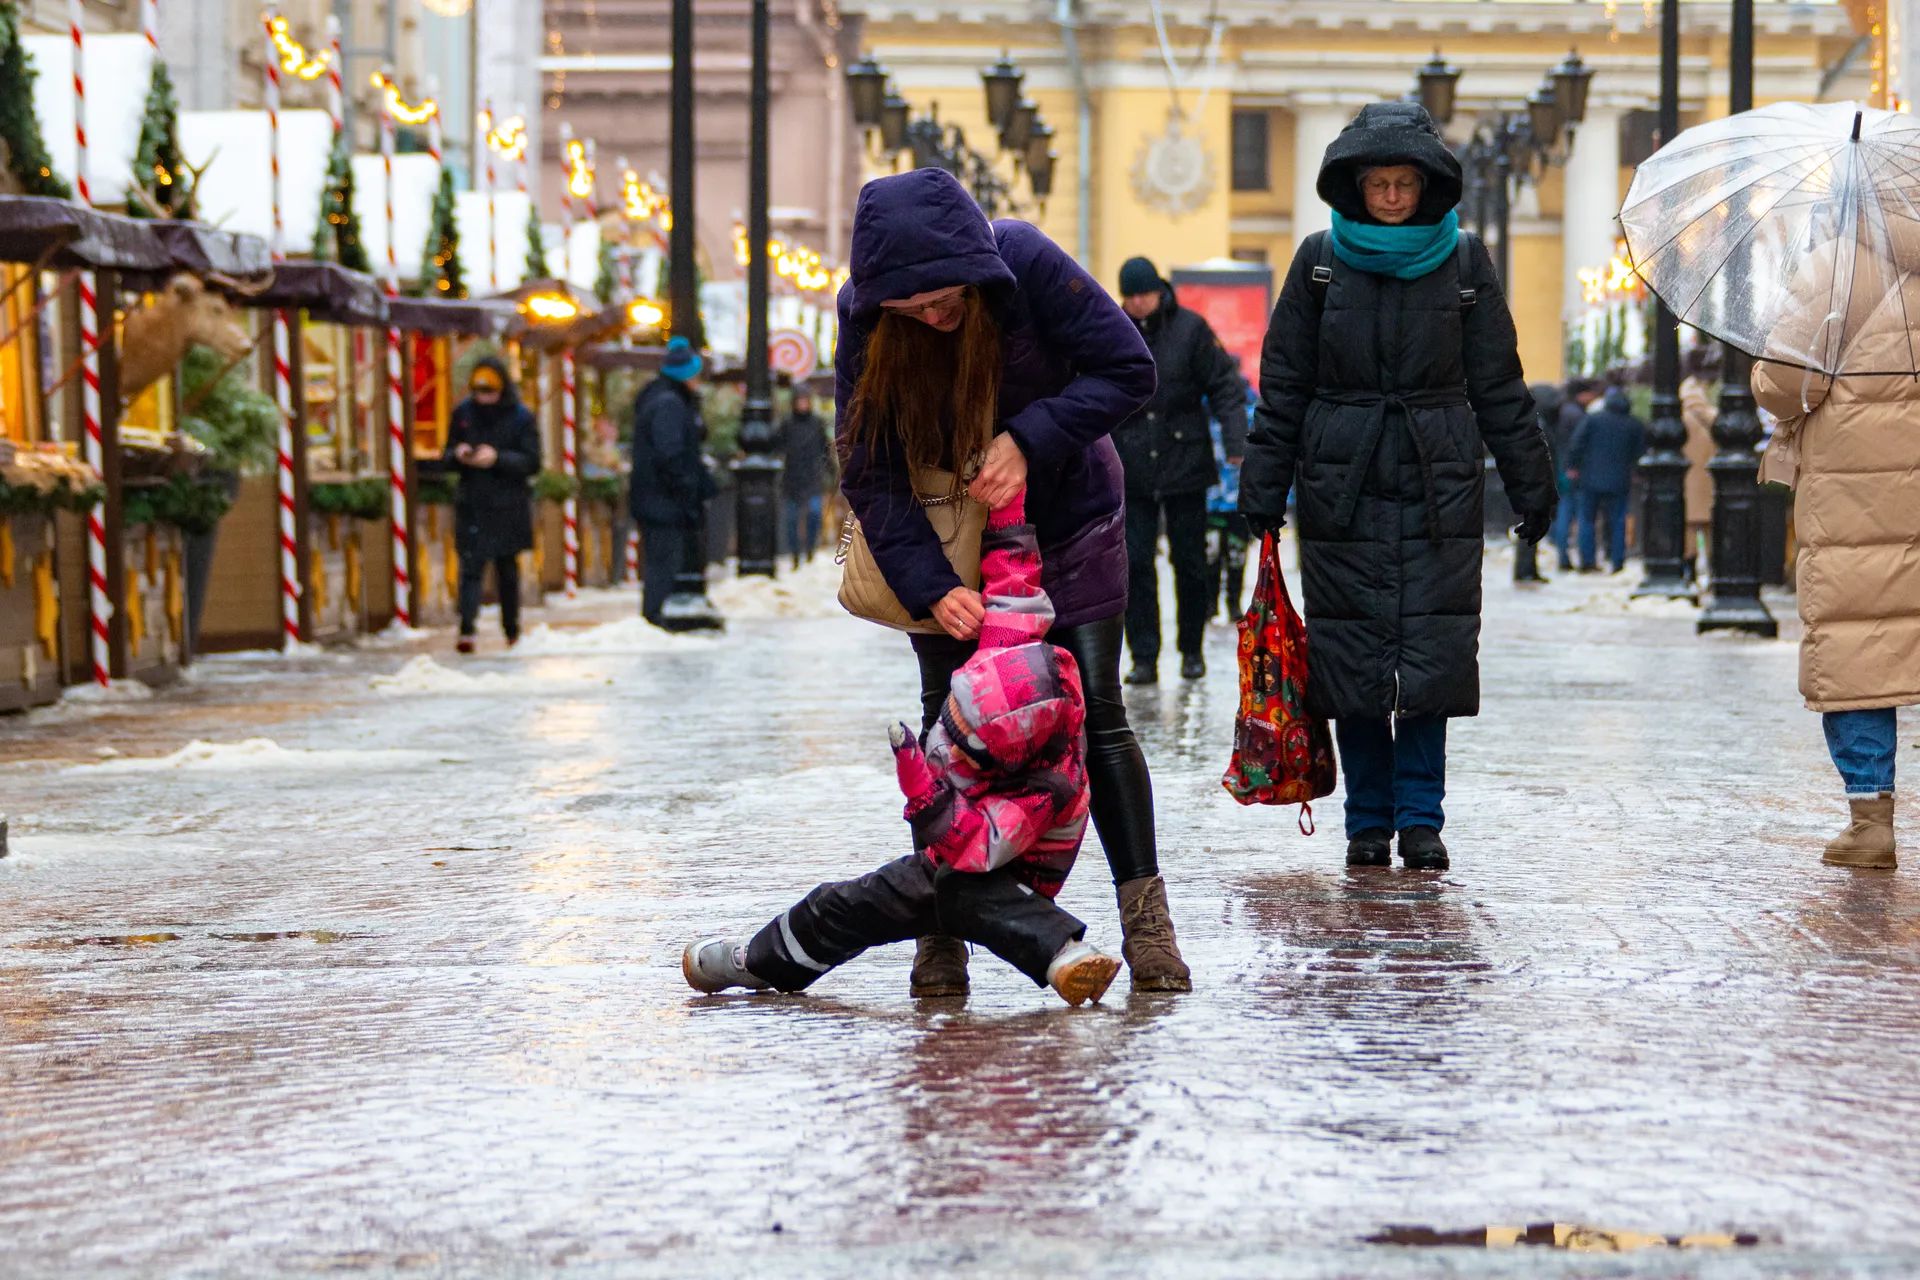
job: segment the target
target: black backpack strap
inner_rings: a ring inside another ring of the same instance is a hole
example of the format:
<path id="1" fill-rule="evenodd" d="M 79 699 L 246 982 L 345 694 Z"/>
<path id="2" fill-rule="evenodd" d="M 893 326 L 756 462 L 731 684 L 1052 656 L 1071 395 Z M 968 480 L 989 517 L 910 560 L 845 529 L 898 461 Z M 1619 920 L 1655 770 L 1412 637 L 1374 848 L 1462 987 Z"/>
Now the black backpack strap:
<path id="1" fill-rule="evenodd" d="M 1310 282 L 1316 301 L 1323 305 L 1329 287 L 1333 278 L 1334 251 L 1331 232 L 1323 232 L 1319 243 L 1317 261 L 1310 273 Z"/>
<path id="2" fill-rule="evenodd" d="M 1473 239 L 1467 233 L 1463 232 L 1458 236 L 1455 256 L 1460 308 L 1463 313 L 1477 304 L 1477 290 L 1467 287 L 1466 283 L 1471 277 Z"/>

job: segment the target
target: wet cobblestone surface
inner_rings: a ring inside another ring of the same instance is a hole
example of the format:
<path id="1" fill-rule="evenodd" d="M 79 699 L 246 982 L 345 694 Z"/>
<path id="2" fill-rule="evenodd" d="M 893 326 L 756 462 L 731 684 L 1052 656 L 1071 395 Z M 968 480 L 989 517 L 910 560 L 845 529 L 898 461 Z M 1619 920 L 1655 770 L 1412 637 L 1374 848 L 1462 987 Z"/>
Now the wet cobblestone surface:
<path id="1" fill-rule="evenodd" d="M 1237 809 L 1219 788 L 1235 694 L 1228 631 L 1210 635 L 1211 677 L 1132 695 L 1158 790 L 1164 868 L 1197 990 L 1071 1011 L 982 953 L 967 1002 L 911 1002 L 905 948 L 866 955 L 801 998 L 697 998 L 683 986 L 677 956 L 699 931 L 752 928 L 815 882 L 868 869 L 903 847 L 884 727 L 914 708 L 913 665 L 900 638 L 829 615 L 743 618 L 721 639 L 652 640 L 625 621 L 625 597 L 572 607 L 528 651 L 380 684 L 421 651 L 454 667 L 445 636 L 409 649 L 207 661 L 189 685 L 139 705 L 70 708 L 0 723 L 0 809 L 13 817 L 13 851 L 0 873 L 0 1275 L 1513 1275 L 1886 1275 L 1920 1273 L 1919 813 L 1902 797 L 1911 866 L 1894 875 L 1824 869 L 1817 853 L 1845 812 L 1812 715 L 1798 704 L 1793 645 L 1699 638 L 1678 609 L 1627 605 L 1621 583 L 1567 580 L 1519 597 L 1490 565 L 1485 714 L 1453 732 L 1448 874 L 1344 870 L 1336 802 L 1305 839 L 1288 811 Z M 1363 1244 L 1393 1223 L 1454 1229 L 1545 1220 L 1665 1233 L 1754 1232 L 1752 1249 L 1606 1255 Z M 1098 851 L 1090 848 L 1061 900 L 1115 947 L 1118 921 Z M 228 746 L 176 757 L 195 738 Z"/>

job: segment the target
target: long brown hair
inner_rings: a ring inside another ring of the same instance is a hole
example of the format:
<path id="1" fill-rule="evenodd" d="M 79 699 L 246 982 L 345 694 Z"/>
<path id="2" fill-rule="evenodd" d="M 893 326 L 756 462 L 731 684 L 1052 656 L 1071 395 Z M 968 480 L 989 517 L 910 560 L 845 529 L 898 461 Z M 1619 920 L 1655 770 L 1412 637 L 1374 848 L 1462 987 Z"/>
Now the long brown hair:
<path id="1" fill-rule="evenodd" d="M 870 455 L 901 449 L 911 469 L 941 468 L 961 473 L 990 444 L 996 419 L 1001 367 L 1000 330 L 978 288 L 969 287 L 964 291 L 962 323 L 952 332 L 942 332 L 915 318 L 883 312 L 866 346 L 864 366 L 853 395 L 846 449 L 864 445 Z"/>

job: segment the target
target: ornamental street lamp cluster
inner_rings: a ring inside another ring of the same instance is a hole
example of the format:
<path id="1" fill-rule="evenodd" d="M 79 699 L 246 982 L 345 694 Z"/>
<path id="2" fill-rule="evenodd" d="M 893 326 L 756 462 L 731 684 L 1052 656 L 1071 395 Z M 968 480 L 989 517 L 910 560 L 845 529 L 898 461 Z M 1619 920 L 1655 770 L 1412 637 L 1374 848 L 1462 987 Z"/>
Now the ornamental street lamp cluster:
<path id="1" fill-rule="evenodd" d="M 1025 73 L 1004 52 L 999 61 L 981 72 L 988 119 L 996 134 L 996 154 L 990 157 L 970 146 L 961 127 L 940 122 L 936 103 L 925 117 L 911 117 L 912 106 L 889 82 L 889 73 L 869 55 L 850 65 L 846 73 L 854 122 L 868 132 L 869 142 L 880 155 L 895 159 L 908 152 L 915 167 L 941 167 L 963 182 L 990 218 L 1003 211 L 1018 212 L 1017 186 L 1023 176 L 1033 200 L 1042 206 L 1051 193 L 1057 156 L 1051 146 L 1056 130 L 1040 116 L 1038 105 L 1021 94 Z M 1007 177 L 996 161 L 1010 157 L 1013 177 Z"/>
<path id="2" fill-rule="evenodd" d="M 1574 51 L 1548 73 L 1522 106 L 1495 109 L 1480 116 L 1466 142 L 1456 149 L 1464 171 L 1466 207 L 1482 240 L 1490 242 L 1501 288 L 1509 289 L 1511 204 L 1525 182 L 1538 182 L 1550 168 L 1565 165 L 1579 126 L 1584 122 L 1593 72 Z M 1437 52 L 1417 73 L 1417 86 L 1410 99 L 1419 103 L 1443 130 L 1453 120 L 1461 71 Z M 1516 583 L 1541 582 L 1536 548 L 1522 541 L 1516 548 L 1513 578 Z"/>

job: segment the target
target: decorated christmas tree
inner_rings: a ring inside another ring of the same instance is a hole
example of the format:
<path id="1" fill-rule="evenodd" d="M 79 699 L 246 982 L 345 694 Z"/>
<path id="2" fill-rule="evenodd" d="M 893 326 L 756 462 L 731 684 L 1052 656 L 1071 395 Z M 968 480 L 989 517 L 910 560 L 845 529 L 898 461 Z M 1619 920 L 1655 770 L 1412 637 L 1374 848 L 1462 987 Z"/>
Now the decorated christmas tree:
<path id="1" fill-rule="evenodd" d="M 619 274 L 614 247 L 609 241 L 602 239 L 599 246 L 596 278 L 594 285 L 594 293 L 603 304 L 611 303 L 619 289 Z"/>
<path id="2" fill-rule="evenodd" d="M 361 235 L 361 227 L 355 204 L 355 187 L 346 136 L 343 131 L 335 136 L 321 199 L 320 218 L 316 226 L 312 255 L 317 259 L 335 261 L 350 269 L 371 274 L 372 269 Z"/>
<path id="3" fill-rule="evenodd" d="M 523 270 L 526 281 L 549 278 L 550 270 L 540 222 L 536 208 L 530 206 L 527 224 L 527 239 L 526 258 Z"/>
<path id="4" fill-rule="evenodd" d="M 31 59 L 19 41 L 17 8 L 11 3 L 0 3 L 0 163 L 25 194 L 72 198 L 73 192 L 69 185 L 55 174 L 33 108 L 33 85 L 36 74 Z"/>
<path id="5" fill-rule="evenodd" d="M 419 290 L 420 295 L 449 299 L 461 299 L 467 296 L 458 254 L 458 234 L 454 213 L 455 196 L 452 172 L 442 166 L 433 203 L 428 234 L 423 253 Z"/>
<path id="6" fill-rule="evenodd" d="M 178 104 L 165 61 L 154 59 L 141 127 L 141 131 L 126 201 L 128 215 L 135 217 L 191 218 L 195 216 L 193 179 L 181 153 L 178 138 Z"/>

